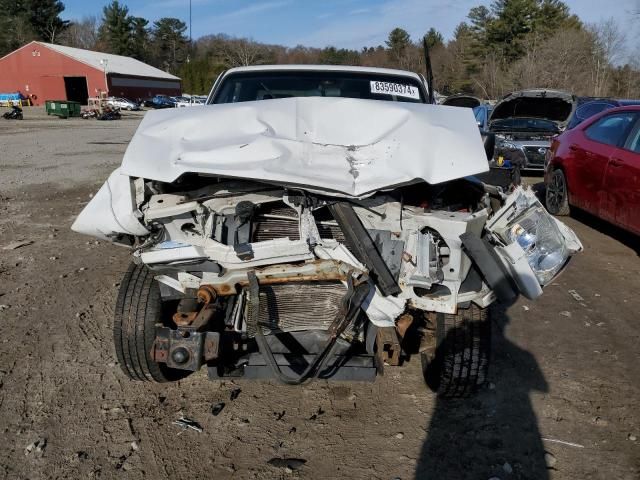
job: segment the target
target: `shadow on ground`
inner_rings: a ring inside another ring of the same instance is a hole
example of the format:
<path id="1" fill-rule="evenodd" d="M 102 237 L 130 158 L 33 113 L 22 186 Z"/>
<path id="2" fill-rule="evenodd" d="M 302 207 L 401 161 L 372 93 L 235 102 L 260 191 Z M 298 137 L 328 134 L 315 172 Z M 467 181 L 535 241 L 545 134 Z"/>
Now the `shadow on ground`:
<path id="1" fill-rule="evenodd" d="M 505 306 L 495 306 L 492 311 L 493 347 L 494 351 L 489 378 L 490 383 L 477 395 L 469 399 L 438 399 L 435 410 L 428 427 L 428 434 L 417 463 L 415 479 L 423 480 L 474 479 L 487 480 L 494 477 L 499 478 L 545 480 L 549 478 L 544 449 L 530 397 L 532 391 L 548 392 L 548 385 L 533 355 L 517 346 L 505 337 L 504 330 L 509 321 Z"/>

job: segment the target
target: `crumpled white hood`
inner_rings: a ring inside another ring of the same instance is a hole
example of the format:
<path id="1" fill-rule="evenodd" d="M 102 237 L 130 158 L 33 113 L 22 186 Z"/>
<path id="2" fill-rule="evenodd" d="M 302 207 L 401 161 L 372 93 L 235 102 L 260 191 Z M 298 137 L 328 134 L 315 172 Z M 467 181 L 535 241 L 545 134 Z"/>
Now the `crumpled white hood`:
<path id="1" fill-rule="evenodd" d="M 171 109 L 147 113 L 126 151 L 122 166 L 122 174 L 171 183 L 187 171 L 304 187 L 310 190 L 357 197 L 379 190 L 421 180 L 434 184 L 487 171 L 488 165 L 479 131 L 470 109 L 407 103 L 339 98 L 306 97 L 206 106 L 195 109 Z"/>

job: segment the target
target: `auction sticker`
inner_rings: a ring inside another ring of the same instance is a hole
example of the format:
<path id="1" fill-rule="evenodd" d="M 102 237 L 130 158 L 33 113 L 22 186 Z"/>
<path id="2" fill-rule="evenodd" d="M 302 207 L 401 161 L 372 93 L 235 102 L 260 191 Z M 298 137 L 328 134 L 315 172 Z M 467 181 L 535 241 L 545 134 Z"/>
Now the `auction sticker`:
<path id="1" fill-rule="evenodd" d="M 376 94 L 393 95 L 415 99 L 420 99 L 419 91 L 417 87 L 410 85 L 391 82 L 374 81 L 370 81 L 370 92 Z"/>

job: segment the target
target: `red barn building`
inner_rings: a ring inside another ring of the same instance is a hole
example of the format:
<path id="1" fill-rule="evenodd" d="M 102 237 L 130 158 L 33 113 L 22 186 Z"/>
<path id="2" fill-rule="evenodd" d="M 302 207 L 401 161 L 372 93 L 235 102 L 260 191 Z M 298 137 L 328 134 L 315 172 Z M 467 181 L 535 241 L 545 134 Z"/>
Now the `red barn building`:
<path id="1" fill-rule="evenodd" d="M 33 41 L 0 59 L 0 93 L 8 93 L 19 92 L 26 97 L 30 97 L 34 105 L 43 105 L 45 100 L 63 100 L 78 101 L 86 105 L 88 97 L 97 97 L 102 92 L 107 91 L 109 96 L 123 97 L 131 99 L 146 98 L 159 94 L 174 96 L 182 94 L 180 78 L 132 58 L 40 42 Z"/>

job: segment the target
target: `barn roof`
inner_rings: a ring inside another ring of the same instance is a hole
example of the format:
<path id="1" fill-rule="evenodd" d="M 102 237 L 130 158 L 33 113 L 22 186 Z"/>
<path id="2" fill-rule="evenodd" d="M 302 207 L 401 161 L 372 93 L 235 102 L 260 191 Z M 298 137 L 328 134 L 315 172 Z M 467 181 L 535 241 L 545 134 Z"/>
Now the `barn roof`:
<path id="1" fill-rule="evenodd" d="M 107 73 L 113 73 L 134 76 L 179 80 L 178 77 L 133 58 L 129 57 L 99 52 L 41 42 L 33 42 L 63 54 L 97 69 L 104 70 L 100 60 L 107 59 Z"/>

